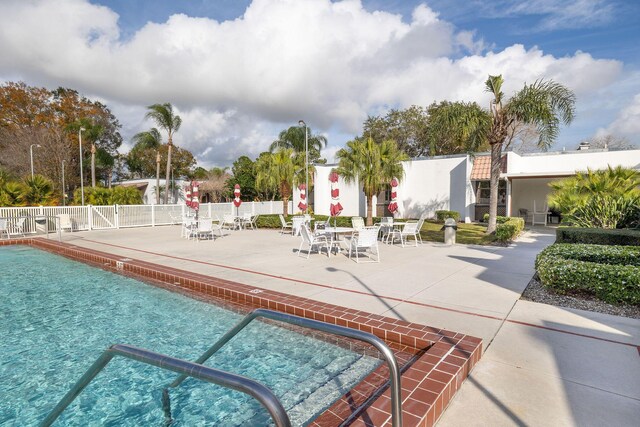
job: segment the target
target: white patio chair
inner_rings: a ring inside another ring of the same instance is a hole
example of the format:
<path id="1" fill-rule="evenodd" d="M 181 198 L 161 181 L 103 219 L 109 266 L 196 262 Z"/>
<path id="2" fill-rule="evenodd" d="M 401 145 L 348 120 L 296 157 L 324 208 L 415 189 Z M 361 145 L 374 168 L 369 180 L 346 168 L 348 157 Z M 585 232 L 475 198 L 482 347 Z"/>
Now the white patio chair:
<path id="1" fill-rule="evenodd" d="M 415 242 L 415 246 L 418 247 L 418 242 L 422 243 L 420 234 L 421 222 L 412 221 L 404 223 L 402 227 L 395 228 L 388 236 L 392 243 L 396 240 L 400 240 L 402 248 L 406 246 L 408 238 L 412 236 Z"/>
<path id="2" fill-rule="evenodd" d="M 254 230 L 258 228 L 257 223 L 258 218 L 259 220 L 260 215 L 258 214 L 254 215 L 250 218 L 249 226 Z"/>
<path id="3" fill-rule="evenodd" d="M 359 230 L 354 232 L 349 244 L 349 258 L 352 258 L 352 253 L 355 253 L 356 261 L 359 264 L 359 253 L 364 250 L 368 250 L 371 254 L 368 262 L 380 262 L 380 255 L 378 243 L 379 226 L 371 226 L 362 228 Z M 375 253 L 376 259 L 372 258 Z"/>
<path id="4" fill-rule="evenodd" d="M 380 234 L 380 239 L 384 241 L 388 238 L 389 233 L 393 230 L 393 222 L 394 218 L 392 217 L 382 217 L 380 221 L 377 225 L 379 226 Z"/>
<path id="5" fill-rule="evenodd" d="M 353 217 L 351 218 L 352 228 L 356 231 L 357 231 L 364 228 L 365 226 L 364 219 L 361 217 Z"/>
<path id="6" fill-rule="evenodd" d="M 326 235 L 322 234 L 312 234 L 306 224 L 302 224 L 300 231 L 301 232 L 302 240 L 298 252 L 299 257 L 302 249 L 305 244 L 308 246 L 307 255 L 307 259 L 315 246 L 319 254 L 322 246 L 327 250 L 327 256 L 330 257 L 330 249 L 331 245 Z"/>
<path id="7" fill-rule="evenodd" d="M 26 218 L 22 217 L 24 218 L 19 218 L 14 221 L 16 222 L 9 222 L 8 227 L 8 233 L 9 237 L 13 236 L 17 236 L 19 235 L 24 237 L 25 236 L 24 229 L 24 224 L 26 220 Z"/>
<path id="8" fill-rule="evenodd" d="M 296 236 L 301 234 L 301 230 L 303 225 L 308 225 L 304 216 L 294 216 L 292 219 L 292 235 Z"/>
<path id="9" fill-rule="evenodd" d="M 10 237 L 8 225 L 8 221 L 5 219 L 0 219 L 0 240 L 4 234 L 7 238 L 8 240 Z"/>
<path id="10" fill-rule="evenodd" d="M 240 220 L 240 224 L 241 228 L 247 229 L 249 227 L 253 229 L 252 216 L 250 213 L 247 213 L 243 214 Z"/>
<path id="11" fill-rule="evenodd" d="M 238 229 L 239 225 L 240 224 L 235 221 L 235 217 L 231 214 L 224 214 L 222 220 L 220 224 L 220 227 L 224 229 L 225 228 L 231 230 L 233 230 Z"/>
<path id="12" fill-rule="evenodd" d="M 292 222 L 287 222 L 282 214 L 279 214 L 279 217 L 282 227 L 281 231 L 281 235 L 284 234 L 287 229 L 289 229 L 293 234 Z"/>
<path id="13" fill-rule="evenodd" d="M 536 202 L 534 199 L 533 203 L 532 224 L 532 225 L 541 224 L 545 226 L 547 225 L 548 213 L 548 207 L 546 203 L 544 205 L 542 210 L 541 211 L 537 210 L 536 206 Z"/>
<path id="14" fill-rule="evenodd" d="M 197 229 L 195 233 L 195 236 L 198 241 L 201 239 L 205 238 L 213 240 L 214 239 L 213 224 L 211 218 L 200 218 L 198 222 Z"/>
<path id="15" fill-rule="evenodd" d="M 60 230 L 65 231 L 73 232 L 73 224 L 71 218 L 69 214 L 59 214 L 61 215 L 57 215 L 59 219 L 59 224 Z"/>
<path id="16" fill-rule="evenodd" d="M 188 239 L 192 237 L 192 234 L 196 231 L 197 227 L 197 225 L 194 217 L 187 216 L 183 216 L 185 217 L 182 217 L 181 236 Z"/>

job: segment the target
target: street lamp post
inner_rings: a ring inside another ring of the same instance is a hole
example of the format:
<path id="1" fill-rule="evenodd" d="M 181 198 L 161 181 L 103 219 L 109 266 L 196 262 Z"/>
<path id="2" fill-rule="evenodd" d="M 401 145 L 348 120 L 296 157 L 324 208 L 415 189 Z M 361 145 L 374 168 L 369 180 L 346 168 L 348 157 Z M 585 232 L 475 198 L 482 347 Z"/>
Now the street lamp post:
<path id="1" fill-rule="evenodd" d="M 63 206 L 66 206 L 66 201 L 65 182 L 65 160 L 62 160 L 62 196 Z"/>
<path id="2" fill-rule="evenodd" d="M 33 154 L 33 148 L 34 146 L 39 148 L 42 146 L 38 144 L 31 144 L 30 147 L 30 156 L 31 172 L 31 176 L 32 180 L 34 177 L 34 173 Z"/>
<path id="3" fill-rule="evenodd" d="M 308 213 L 309 203 L 309 192 L 310 194 L 308 183 L 308 129 L 306 124 L 303 120 L 299 120 L 299 125 L 304 126 L 305 132 L 305 183 L 306 189 L 305 187 L 306 201 L 306 206 L 305 213 Z"/>
<path id="4" fill-rule="evenodd" d="M 82 138 L 81 140 L 82 131 L 83 131 L 87 130 L 85 128 L 81 127 L 79 130 L 79 141 L 80 163 L 80 169 L 81 191 L 81 198 L 82 206 L 84 206 L 84 194 L 83 175 L 83 164 L 82 143 Z"/>

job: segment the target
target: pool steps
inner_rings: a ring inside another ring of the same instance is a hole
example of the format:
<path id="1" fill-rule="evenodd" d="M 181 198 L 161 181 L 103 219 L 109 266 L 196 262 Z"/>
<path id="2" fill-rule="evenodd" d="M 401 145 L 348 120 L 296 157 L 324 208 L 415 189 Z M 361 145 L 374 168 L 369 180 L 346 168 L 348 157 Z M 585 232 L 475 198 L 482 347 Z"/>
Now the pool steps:
<path id="1" fill-rule="evenodd" d="M 381 339 L 370 333 L 267 309 L 256 309 L 250 313 L 203 354 L 195 363 L 124 344 L 116 344 L 108 347 L 56 406 L 40 425 L 42 427 L 49 427 L 109 362 L 116 355 L 182 374 L 167 387 L 178 387 L 188 377 L 193 377 L 248 394 L 258 400 L 269 412 L 277 427 L 290 427 L 291 423 L 287 414 L 280 401 L 267 387 L 258 382 L 243 376 L 211 368 L 203 365 L 210 357 L 256 318 L 265 318 L 344 337 L 355 339 L 371 344 L 378 350 L 387 363 L 390 376 L 392 407 L 392 427 L 402 427 L 401 386 L 401 375 L 395 355 Z M 167 424 L 172 422 L 168 388 L 164 388 L 162 396 L 162 402 Z"/>

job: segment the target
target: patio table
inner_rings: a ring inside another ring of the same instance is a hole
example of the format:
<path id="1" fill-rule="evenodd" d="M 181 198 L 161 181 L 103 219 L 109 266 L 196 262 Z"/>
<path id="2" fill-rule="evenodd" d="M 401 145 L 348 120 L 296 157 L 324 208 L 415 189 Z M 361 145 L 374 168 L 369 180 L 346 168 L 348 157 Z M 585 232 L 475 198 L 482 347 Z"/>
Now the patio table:
<path id="1" fill-rule="evenodd" d="M 340 235 L 352 234 L 356 230 L 351 227 L 333 227 L 329 226 L 324 228 L 324 230 L 318 230 L 324 232 L 325 234 L 329 234 L 331 238 L 330 241 L 330 250 L 332 250 L 334 246 L 338 249 L 338 253 L 342 249 L 340 245 L 341 240 L 339 238 Z"/>

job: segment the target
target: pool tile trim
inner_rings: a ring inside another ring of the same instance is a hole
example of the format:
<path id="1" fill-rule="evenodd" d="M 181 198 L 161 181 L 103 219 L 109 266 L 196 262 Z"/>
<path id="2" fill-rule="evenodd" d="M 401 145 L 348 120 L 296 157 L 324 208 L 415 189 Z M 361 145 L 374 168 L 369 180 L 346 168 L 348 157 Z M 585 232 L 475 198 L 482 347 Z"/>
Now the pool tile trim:
<path id="1" fill-rule="evenodd" d="M 56 241 L 37 238 L 18 239 L 0 240 L 0 246 L 17 244 L 32 246 L 77 260 L 142 278 L 162 282 L 181 290 L 207 296 L 218 297 L 250 308 L 267 308 L 295 315 L 372 333 L 385 341 L 403 361 L 407 362 L 407 355 L 415 355 L 402 374 L 403 422 L 406 427 L 418 426 L 425 427 L 434 425 L 483 353 L 481 339 L 447 330 L 440 329 L 299 297 L 214 277 L 132 259 Z M 310 426 L 323 427 L 340 425 L 363 426 L 391 426 L 391 402 L 387 376 L 389 370 L 384 366 L 368 375 L 364 380 L 311 422 Z M 379 395 L 366 408 L 361 407 L 377 389 Z"/>

